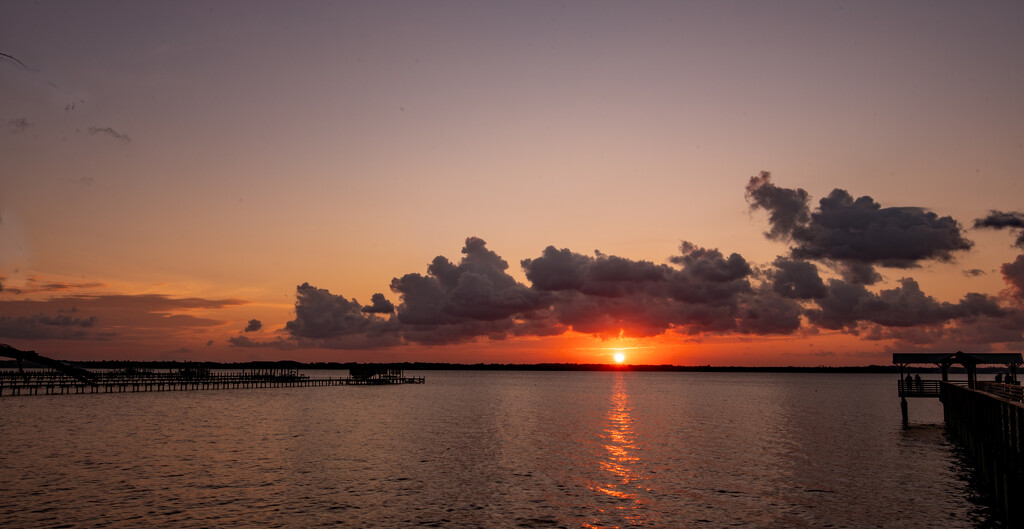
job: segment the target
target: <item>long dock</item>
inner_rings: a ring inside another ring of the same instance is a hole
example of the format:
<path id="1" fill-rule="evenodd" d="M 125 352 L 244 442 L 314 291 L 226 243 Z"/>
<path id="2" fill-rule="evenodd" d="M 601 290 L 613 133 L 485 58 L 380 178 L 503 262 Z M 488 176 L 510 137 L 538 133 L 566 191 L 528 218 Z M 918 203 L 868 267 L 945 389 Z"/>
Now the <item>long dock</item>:
<path id="1" fill-rule="evenodd" d="M 23 351 L 6 344 L 0 344 L 0 356 L 16 359 L 18 369 L 0 370 L 0 396 L 117 393 L 202 390 L 363 385 L 425 384 L 425 377 L 406 377 L 402 369 L 386 364 L 365 364 L 350 368 L 348 377 L 326 378 L 312 378 L 293 368 L 281 367 L 280 363 L 256 363 L 235 372 L 214 372 L 204 363 L 188 363 L 176 369 L 164 371 L 141 369 L 131 365 L 122 369 L 97 371 L 91 371 L 40 355 L 33 351 Z M 24 363 L 38 364 L 45 367 L 25 369 Z"/>
<path id="2" fill-rule="evenodd" d="M 149 392 L 168 391 L 274 388 L 287 387 L 310 387 L 360 385 L 419 384 L 425 383 L 424 377 L 368 378 L 339 377 L 321 378 L 232 374 L 214 374 L 207 377 L 189 379 L 167 375 L 144 377 L 112 377 L 90 384 L 65 377 L 55 376 L 51 373 L 31 375 L 27 377 L 17 372 L 0 372 L 0 397 L 7 396 Z"/>

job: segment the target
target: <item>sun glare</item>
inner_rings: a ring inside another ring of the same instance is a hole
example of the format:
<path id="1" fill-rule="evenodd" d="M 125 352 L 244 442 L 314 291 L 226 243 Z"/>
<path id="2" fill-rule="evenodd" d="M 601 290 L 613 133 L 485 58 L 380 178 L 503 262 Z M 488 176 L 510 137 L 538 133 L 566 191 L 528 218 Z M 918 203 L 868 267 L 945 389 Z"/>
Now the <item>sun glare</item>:
<path id="1" fill-rule="evenodd" d="M 621 352 L 616 352 L 613 357 L 613 358 L 615 362 L 620 364 L 624 362 L 625 360 L 625 354 Z"/>

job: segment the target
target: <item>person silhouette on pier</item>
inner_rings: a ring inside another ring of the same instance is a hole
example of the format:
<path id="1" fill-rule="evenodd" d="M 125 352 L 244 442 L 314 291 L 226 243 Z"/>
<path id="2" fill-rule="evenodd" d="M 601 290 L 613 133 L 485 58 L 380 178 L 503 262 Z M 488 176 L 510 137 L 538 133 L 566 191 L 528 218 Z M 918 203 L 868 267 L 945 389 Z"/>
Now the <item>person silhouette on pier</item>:
<path id="1" fill-rule="evenodd" d="M 915 374 L 914 379 L 915 386 L 918 391 L 922 391 L 922 380 L 919 374 Z"/>
<path id="2" fill-rule="evenodd" d="M 913 379 L 912 375 L 908 373 L 905 378 L 905 391 L 909 392 L 912 391 L 913 387 Z"/>
<path id="3" fill-rule="evenodd" d="M 995 382 L 998 383 L 1002 383 L 1003 381 L 1003 374 L 1001 373 L 997 373 L 995 377 Z"/>

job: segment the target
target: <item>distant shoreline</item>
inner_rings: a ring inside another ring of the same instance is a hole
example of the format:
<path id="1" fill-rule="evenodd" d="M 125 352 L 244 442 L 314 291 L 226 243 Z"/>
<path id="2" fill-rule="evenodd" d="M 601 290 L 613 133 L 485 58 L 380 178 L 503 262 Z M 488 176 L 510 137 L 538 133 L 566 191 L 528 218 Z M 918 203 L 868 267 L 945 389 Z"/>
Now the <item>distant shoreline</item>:
<path id="1" fill-rule="evenodd" d="M 620 371 L 643 372 L 716 372 L 793 373 L 900 373 L 900 367 L 893 365 L 843 366 L 816 366 L 812 367 L 794 366 L 723 366 L 636 365 L 553 363 L 519 364 L 497 363 L 481 363 L 473 364 L 430 362 L 361 363 L 357 362 L 319 362 L 307 363 L 286 360 L 278 361 L 230 362 L 142 361 L 78 361 L 69 363 L 89 369 L 122 369 L 128 367 L 143 369 L 175 369 L 200 362 L 211 369 L 258 369 L 347 370 L 357 366 L 378 365 L 384 364 L 406 370 L 491 371 Z M 908 371 L 916 373 L 939 373 L 938 367 L 916 367 Z M 0 369 L 18 368 L 16 361 L 0 361 Z M 1000 372 L 1006 368 L 979 368 L 979 372 Z M 950 372 L 957 373 L 963 371 L 953 367 Z"/>

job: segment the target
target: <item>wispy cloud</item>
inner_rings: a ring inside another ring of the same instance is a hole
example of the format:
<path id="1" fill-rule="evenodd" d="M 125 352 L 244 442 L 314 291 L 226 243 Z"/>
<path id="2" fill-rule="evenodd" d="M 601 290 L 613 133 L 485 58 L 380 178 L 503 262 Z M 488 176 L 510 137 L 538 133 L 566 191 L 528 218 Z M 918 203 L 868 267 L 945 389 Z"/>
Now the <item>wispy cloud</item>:
<path id="1" fill-rule="evenodd" d="M 25 338 L 94 339 L 113 336 L 140 336 L 164 340 L 175 333 L 207 329 L 222 325 L 225 321 L 194 314 L 194 310 L 206 312 L 243 304 L 243 300 L 229 299 L 178 298 L 156 294 L 132 295 L 113 294 L 109 295 L 70 295 L 53 297 L 45 300 L 0 300 L 0 337 Z"/>
<path id="2" fill-rule="evenodd" d="M 53 316 L 40 313 L 27 316 L 0 316 L 0 336 L 7 338 L 22 339 L 56 339 L 60 340 L 79 339 L 101 339 L 105 337 L 90 330 L 96 326 L 97 321 L 95 317 L 79 318 L 66 314 L 60 314 Z"/>
<path id="3" fill-rule="evenodd" d="M 86 129 L 89 134 L 94 135 L 107 136 L 123 143 L 131 143 L 131 137 L 127 134 L 119 132 L 110 127 L 94 127 L 96 126 Z"/>
<path id="4" fill-rule="evenodd" d="M 32 125 L 27 118 L 12 118 L 7 121 L 7 126 L 10 131 L 14 133 L 23 133 L 33 126 Z"/>

